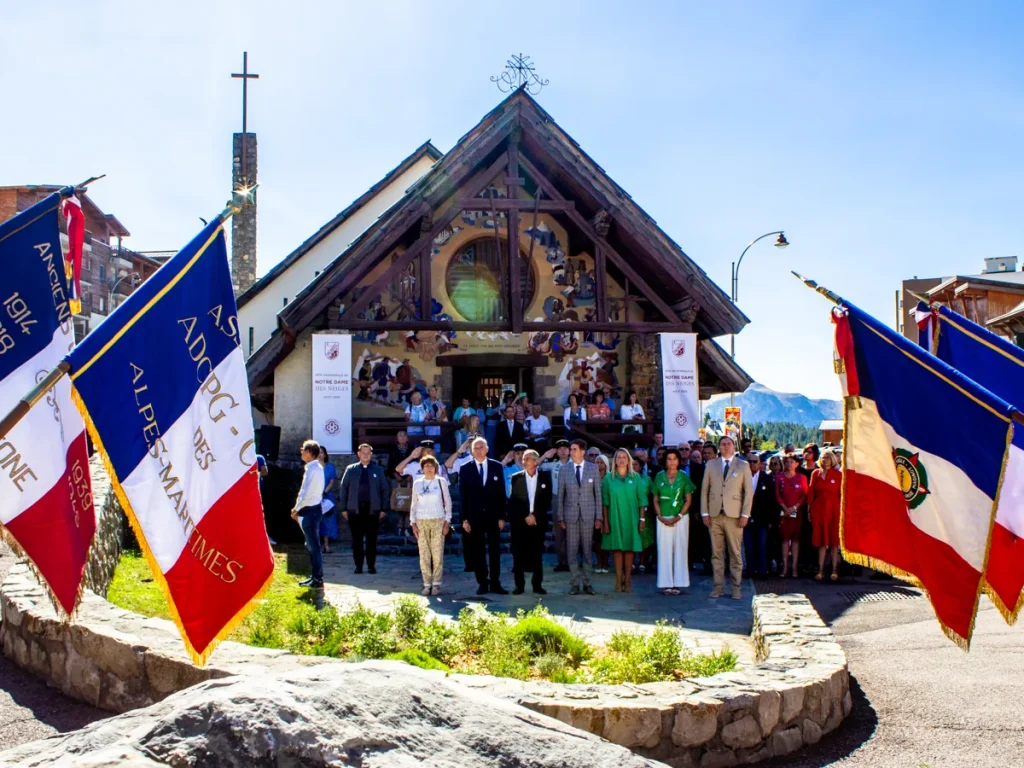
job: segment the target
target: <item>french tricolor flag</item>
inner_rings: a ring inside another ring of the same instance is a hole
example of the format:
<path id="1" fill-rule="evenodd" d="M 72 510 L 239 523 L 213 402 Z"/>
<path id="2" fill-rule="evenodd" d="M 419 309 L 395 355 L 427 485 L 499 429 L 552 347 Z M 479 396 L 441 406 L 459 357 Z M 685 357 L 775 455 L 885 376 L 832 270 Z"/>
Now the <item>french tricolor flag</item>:
<path id="1" fill-rule="evenodd" d="M 66 358 L 71 367 L 73 395 L 108 466 L 112 482 L 194 662 L 204 664 L 218 643 L 241 622 L 270 584 L 274 562 L 265 529 L 258 483 L 250 400 L 221 219 L 215 220 L 130 296 Z"/>
<path id="2" fill-rule="evenodd" d="M 1019 408 L 1024 407 L 1024 350 L 945 307 L 937 309 L 937 341 L 934 352 L 940 359 L 990 391 Z M 986 577 L 989 596 L 1009 623 L 1014 623 L 1022 606 L 1024 583 L 1024 462 L 1024 427 L 1018 423 L 1010 448 L 1007 468 L 994 527 Z"/>
<path id="3" fill-rule="evenodd" d="M 926 589 L 944 632 L 961 647 L 968 649 L 984 578 L 990 538 L 1001 489 L 1023 483 L 1022 470 L 1007 462 L 1014 429 L 1011 405 L 855 307 L 846 303 L 832 313 L 836 328 L 836 346 L 846 373 L 844 460 L 841 531 L 844 556 L 852 562 L 916 580 Z"/>
<path id="4" fill-rule="evenodd" d="M 6 435 L 0 435 L 0 532 L 28 559 L 44 583 L 57 610 L 67 617 L 76 608 L 81 592 L 83 574 L 96 527 L 84 422 L 72 403 L 70 382 L 64 377 Z M 7 413 L 59 363 L 64 355 L 74 347 L 74 332 L 58 222 L 59 194 L 54 194 L 0 225 L 0 263 L 4 272 L 0 290 L 0 410 Z"/>

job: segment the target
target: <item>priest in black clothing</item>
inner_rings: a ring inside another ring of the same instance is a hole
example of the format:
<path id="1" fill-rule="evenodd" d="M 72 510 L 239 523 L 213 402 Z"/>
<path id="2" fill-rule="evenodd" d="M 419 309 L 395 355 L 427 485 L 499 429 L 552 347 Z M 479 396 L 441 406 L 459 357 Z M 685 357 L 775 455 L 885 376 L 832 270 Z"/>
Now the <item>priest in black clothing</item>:
<path id="1" fill-rule="evenodd" d="M 504 528 L 506 516 L 506 499 L 503 467 L 499 462 L 488 458 L 488 442 L 483 438 L 478 436 L 471 445 L 472 460 L 465 463 L 459 470 L 463 543 L 475 568 L 478 585 L 477 594 L 508 594 L 500 582 L 501 567 L 500 532 Z"/>
<path id="2" fill-rule="evenodd" d="M 525 572 L 532 572 L 532 587 L 535 594 L 547 594 L 542 586 L 543 576 L 542 558 L 548 519 L 548 510 L 551 505 L 553 492 L 550 472 L 538 470 L 539 454 L 531 449 L 524 452 L 522 459 L 524 470 L 511 476 L 511 491 L 508 501 L 508 517 L 511 527 L 512 549 L 514 560 L 513 568 L 515 583 L 513 594 L 520 595 L 525 591 Z"/>

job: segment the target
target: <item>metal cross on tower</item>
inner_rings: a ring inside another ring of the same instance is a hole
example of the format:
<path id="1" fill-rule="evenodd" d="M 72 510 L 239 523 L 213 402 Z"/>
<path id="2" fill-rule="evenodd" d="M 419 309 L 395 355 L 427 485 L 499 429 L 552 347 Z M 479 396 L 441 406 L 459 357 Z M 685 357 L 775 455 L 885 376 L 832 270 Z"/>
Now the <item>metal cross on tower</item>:
<path id="1" fill-rule="evenodd" d="M 550 81 L 539 78 L 535 73 L 535 68 L 529 56 L 521 54 L 514 54 L 507 60 L 505 68 L 498 76 L 493 76 L 489 79 L 497 85 L 501 92 L 506 93 L 522 88 L 534 96 Z"/>
<path id="2" fill-rule="evenodd" d="M 247 152 L 246 147 L 247 123 L 247 85 L 248 79 L 258 79 L 260 75 L 247 72 L 247 52 L 243 52 L 243 73 L 232 73 L 231 78 L 242 78 L 243 94 L 243 107 L 242 142 L 241 159 L 242 177 L 248 184 L 248 177 L 246 165 Z"/>

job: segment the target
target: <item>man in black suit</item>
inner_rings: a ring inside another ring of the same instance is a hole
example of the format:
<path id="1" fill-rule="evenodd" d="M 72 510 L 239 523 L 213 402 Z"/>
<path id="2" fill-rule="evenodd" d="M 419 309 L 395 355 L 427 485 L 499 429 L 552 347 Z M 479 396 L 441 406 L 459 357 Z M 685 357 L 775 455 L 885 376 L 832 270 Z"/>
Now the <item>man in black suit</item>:
<path id="1" fill-rule="evenodd" d="M 500 531 L 504 528 L 506 499 L 503 468 L 500 463 L 488 458 L 488 443 L 483 437 L 474 439 L 471 450 L 473 460 L 466 463 L 459 469 L 459 480 L 463 534 L 463 545 L 475 567 L 478 584 L 477 594 L 509 594 L 500 584 Z M 488 560 L 490 567 L 490 579 L 488 575 Z"/>
<path id="2" fill-rule="evenodd" d="M 508 517 L 510 522 L 514 563 L 513 568 L 515 583 L 513 594 L 518 595 L 525 591 L 525 571 L 532 571 L 532 587 L 535 594 L 547 594 L 542 586 L 543 574 L 542 558 L 547 526 L 548 510 L 551 506 L 553 491 L 551 473 L 538 470 L 539 454 L 534 450 L 530 449 L 524 452 L 522 460 L 524 471 L 514 474 L 511 479 L 511 491 L 508 501 Z"/>
<path id="3" fill-rule="evenodd" d="M 769 559 L 767 547 L 770 534 L 773 527 L 778 525 L 780 517 L 780 507 L 777 500 L 774 479 L 766 472 L 759 455 L 752 451 L 746 455 L 751 471 L 754 490 L 752 512 L 750 522 L 744 530 L 744 540 L 748 573 L 754 576 L 767 576 Z"/>
<path id="4" fill-rule="evenodd" d="M 496 425 L 495 445 L 496 455 L 499 459 L 505 457 L 517 443 L 525 443 L 526 439 L 523 424 L 515 420 L 515 407 L 510 405 L 505 408 L 505 419 Z"/>
<path id="5" fill-rule="evenodd" d="M 690 510 L 689 561 L 691 567 L 695 567 L 698 563 L 702 563 L 705 574 L 711 574 L 711 545 L 709 529 L 703 524 L 701 514 L 701 499 L 699 493 L 694 493 L 692 499 Z M 680 470 L 686 473 L 699 490 L 703 481 L 704 469 L 703 463 L 695 463 L 690 461 L 691 447 L 684 441 L 678 449 L 682 458 Z"/>

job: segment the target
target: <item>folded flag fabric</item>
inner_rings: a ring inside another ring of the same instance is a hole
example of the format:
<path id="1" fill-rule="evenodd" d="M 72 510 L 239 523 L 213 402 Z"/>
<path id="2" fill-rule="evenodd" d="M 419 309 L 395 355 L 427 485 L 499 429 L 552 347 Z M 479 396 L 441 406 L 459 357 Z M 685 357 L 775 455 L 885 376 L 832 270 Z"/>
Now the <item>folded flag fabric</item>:
<path id="1" fill-rule="evenodd" d="M 1013 431 L 1012 406 L 854 306 L 846 304 L 832 313 L 836 328 L 836 345 L 845 373 L 844 483 L 841 514 L 841 538 L 845 557 L 853 562 L 918 581 L 927 591 L 944 633 L 961 647 L 969 648 L 986 565 L 988 546 L 1002 481 L 1012 482 L 1006 463 Z"/>
<path id="2" fill-rule="evenodd" d="M 66 617 L 77 607 L 86 563 L 96 527 L 84 422 L 71 401 L 71 383 L 65 377 L 7 434 L 0 437 L 0 530 L 17 551 L 28 559 L 47 588 L 57 610 Z M 0 294 L 0 410 L 7 413 L 54 368 L 74 345 L 74 327 L 69 305 L 58 219 L 60 195 L 54 194 L 0 225 L 0 259 L 5 273 Z"/>
<path id="3" fill-rule="evenodd" d="M 264 523 L 258 485 L 251 407 L 222 225 L 218 218 L 129 297 L 69 355 L 74 396 L 94 440 L 108 464 L 112 482 L 194 662 L 203 665 L 218 643 L 241 622 L 270 584 L 274 563 Z"/>
<path id="4" fill-rule="evenodd" d="M 933 351 L 937 357 L 980 385 L 1020 409 L 1024 408 L 1024 351 L 1007 340 L 945 307 L 930 311 L 938 328 Z M 1024 521 L 1024 427 L 1017 425 L 1011 445 L 1007 470 L 996 515 L 986 576 L 989 596 L 1008 622 L 1014 624 L 1024 602 Z"/>
<path id="5" fill-rule="evenodd" d="M 85 227 L 85 218 L 80 201 L 72 189 L 72 193 L 64 198 L 62 211 L 67 221 L 67 231 L 69 246 L 65 263 L 65 274 L 67 281 L 69 305 L 73 314 L 81 313 L 81 274 Z"/>

